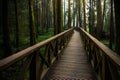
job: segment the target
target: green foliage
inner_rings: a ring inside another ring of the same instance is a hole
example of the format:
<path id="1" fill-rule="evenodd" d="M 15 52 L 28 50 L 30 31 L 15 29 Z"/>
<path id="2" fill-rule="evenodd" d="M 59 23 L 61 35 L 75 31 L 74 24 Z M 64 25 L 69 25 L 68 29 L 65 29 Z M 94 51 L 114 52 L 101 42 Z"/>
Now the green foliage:
<path id="1" fill-rule="evenodd" d="M 37 41 L 38 42 L 42 41 L 49 38 L 54 35 L 54 29 L 53 28 L 49 28 L 48 33 L 46 33 L 42 35 L 38 36 Z"/>
<path id="2" fill-rule="evenodd" d="M 89 33 L 90 32 L 88 27 L 86 27 L 86 31 Z"/>
<path id="3" fill-rule="evenodd" d="M 102 43 L 108 47 L 109 47 L 109 40 L 107 39 L 103 39 L 99 41 L 103 42 Z M 112 50 L 115 50 L 115 43 L 113 43 L 112 48 Z"/>
<path id="4" fill-rule="evenodd" d="M 109 46 L 109 40 L 104 40 L 106 39 L 100 41 L 107 46 Z"/>

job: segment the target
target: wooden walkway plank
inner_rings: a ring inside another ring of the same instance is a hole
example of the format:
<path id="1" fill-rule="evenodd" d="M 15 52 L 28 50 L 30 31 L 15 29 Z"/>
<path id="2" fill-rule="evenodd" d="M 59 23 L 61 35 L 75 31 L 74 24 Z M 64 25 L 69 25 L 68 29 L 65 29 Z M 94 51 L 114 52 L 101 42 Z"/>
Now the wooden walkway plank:
<path id="1" fill-rule="evenodd" d="M 61 55 L 61 57 L 57 60 L 59 61 L 56 61 L 50 69 L 45 77 L 45 80 L 96 80 L 91 66 L 89 62 L 83 46 L 82 43 L 80 35 L 80 33 L 76 31 L 74 31 L 74 33 L 72 37 L 71 38 L 71 39 L 63 53 L 63 55 Z"/>

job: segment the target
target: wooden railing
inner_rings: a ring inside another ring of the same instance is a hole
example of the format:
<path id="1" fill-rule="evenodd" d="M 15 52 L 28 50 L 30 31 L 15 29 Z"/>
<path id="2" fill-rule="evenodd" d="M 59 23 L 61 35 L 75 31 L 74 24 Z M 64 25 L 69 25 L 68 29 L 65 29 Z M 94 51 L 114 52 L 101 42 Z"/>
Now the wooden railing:
<path id="1" fill-rule="evenodd" d="M 120 71 L 120 56 L 116 53 L 111 50 L 106 46 L 99 41 L 88 33 L 82 29 L 80 29 L 80 31 L 84 44 L 86 50 L 89 57 L 89 59 L 93 67 L 93 68 L 97 74 L 98 80 L 120 80 L 120 73 L 119 75 Z"/>
<path id="2" fill-rule="evenodd" d="M 58 57 L 63 50 L 66 45 L 68 42 L 73 32 L 73 31 L 72 27 L 71 29 L 65 31 L 50 38 L 44 41 L 34 45 L 17 53 L 14 54 L 2 60 L 0 60 L 0 80 L 41 80 L 44 76 L 46 72 L 47 72 L 49 68 Z"/>

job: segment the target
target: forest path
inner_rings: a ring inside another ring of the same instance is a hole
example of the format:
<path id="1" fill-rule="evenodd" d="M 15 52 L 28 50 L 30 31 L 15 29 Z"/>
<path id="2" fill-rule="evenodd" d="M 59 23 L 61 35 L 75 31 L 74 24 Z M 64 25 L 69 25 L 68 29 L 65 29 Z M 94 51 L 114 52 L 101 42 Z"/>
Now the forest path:
<path id="1" fill-rule="evenodd" d="M 53 64 L 48 72 L 45 77 L 45 80 L 97 80 L 93 77 L 95 77 L 91 66 L 88 60 L 87 55 L 85 51 L 81 40 L 80 33 L 74 30 L 74 32 L 68 44 L 60 58 Z"/>

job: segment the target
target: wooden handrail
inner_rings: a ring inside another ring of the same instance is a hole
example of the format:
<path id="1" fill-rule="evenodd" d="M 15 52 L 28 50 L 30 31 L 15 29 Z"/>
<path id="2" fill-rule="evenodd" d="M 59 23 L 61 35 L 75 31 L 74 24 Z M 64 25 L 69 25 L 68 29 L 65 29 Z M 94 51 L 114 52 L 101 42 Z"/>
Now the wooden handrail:
<path id="1" fill-rule="evenodd" d="M 119 78 L 119 72 L 118 72 L 120 69 L 120 56 L 116 53 L 110 49 L 106 46 L 91 35 L 84 30 L 85 29 L 80 28 L 80 32 L 82 36 L 83 41 L 85 46 L 85 50 L 86 49 L 88 54 L 91 59 L 91 61 L 93 61 L 94 68 L 100 69 L 99 70 L 98 72 L 101 78 L 101 80 L 108 80 L 110 77 L 111 74 L 111 79 L 109 80 L 118 80 Z M 107 74 L 107 70 L 111 72 L 110 73 L 108 72 Z"/>
<path id="2" fill-rule="evenodd" d="M 91 35 L 81 28 L 82 32 L 83 31 L 87 37 L 89 37 L 90 40 L 96 44 L 99 48 L 100 49 L 103 51 L 104 55 L 105 55 L 110 59 L 120 68 L 120 56 L 116 53 L 110 49 L 102 43 L 95 38 Z"/>
<path id="3" fill-rule="evenodd" d="M 43 47 L 43 46 L 47 46 L 48 44 L 51 45 L 53 45 L 51 44 L 55 41 L 58 43 L 60 43 L 56 41 L 60 41 L 58 40 L 63 41 L 63 38 L 64 39 L 65 39 L 68 40 L 67 37 L 70 37 L 71 33 L 72 35 L 73 29 L 72 27 L 71 29 L 67 30 L 52 37 L 48 39 L 34 45 L 25 49 L 10 56 L 1 60 L 0 61 L 0 71 L 3 71 L 4 70 L 18 61 L 32 54 L 37 54 L 34 52 L 39 51 L 39 49 Z M 50 48 L 54 48 L 52 46 L 50 47 L 49 45 L 48 50 L 49 51 L 51 51 Z M 61 47 L 65 45 L 57 45 Z M 53 50 L 54 54 L 55 52 L 55 50 Z M 61 43 L 65 43 L 65 41 L 65 40 L 64 40 L 64 42 Z M 49 53 L 50 52 L 46 53 L 49 54 Z"/>
<path id="4" fill-rule="evenodd" d="M 0 72 L 3 68 L 4 69 L 9 66 L 16 62 L 17 61 L 28 55 L 29 55 L 35 51 L 39 48 L 45 45 L 53 40 L 57 39 L 58 37 L 62 36 L 72 30 L 74 29 L 72 28 L 70 29 L 65 31 L 50 38 L 41 42 L 34 45 L 21 51 L 14 54 L 2 60 L 0 60 Z"/>

